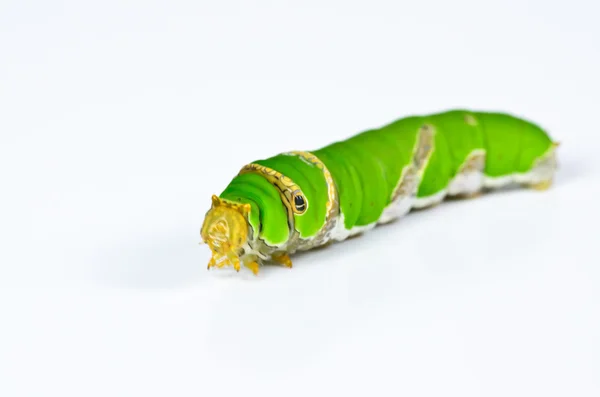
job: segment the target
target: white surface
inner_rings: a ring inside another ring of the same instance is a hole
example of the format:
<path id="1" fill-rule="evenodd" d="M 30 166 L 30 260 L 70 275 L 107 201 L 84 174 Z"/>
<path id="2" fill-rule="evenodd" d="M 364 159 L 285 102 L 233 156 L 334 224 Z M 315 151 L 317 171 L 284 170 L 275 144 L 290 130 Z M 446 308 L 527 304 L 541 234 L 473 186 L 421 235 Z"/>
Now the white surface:
<path id="1" fill-rule="evenodd" d="M 387 396 L 600 396 L 600 314 L 599 196 L 600 33 L 597 1 L 488 1 L 336 2 L 319 0 L 304 2 L 141 2 L 67 2 L 3 1 L 0 6 L 0 239 L 0 396 Z M 422 211 L 342 244 L 296 257 L 293 269 L 265 268 L 258 278 L 206 271 L 208 249 L 198 245 L 200 225 L 213 193 L 219 193 L 244 163 L 290 149 L 313 149 L 411 113 L 463 107 L 511 111 L 541 122 L 561 143 L 558 182 L 550 192 L 510 191 Z"/>

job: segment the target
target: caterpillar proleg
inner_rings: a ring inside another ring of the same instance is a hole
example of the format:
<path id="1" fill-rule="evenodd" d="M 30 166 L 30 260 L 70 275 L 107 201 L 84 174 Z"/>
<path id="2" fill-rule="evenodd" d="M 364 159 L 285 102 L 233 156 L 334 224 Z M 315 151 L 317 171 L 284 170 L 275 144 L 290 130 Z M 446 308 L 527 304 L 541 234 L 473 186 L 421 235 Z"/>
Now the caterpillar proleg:
<path id="1" fill-rule="evenodd" d="M 201 230 L 201 237 L 210 247 L 212 254 L 208 267 L 233 267 L 239 271 L 242 265 L 257 273 L 264 260 L 272 260 L 291 268 L 290 254 L 347 238 L 403 216 L 414 208 L 425 208 L 439 203 L 449 196 L 474 196 L 481 192 L 515 183 L 540 190 L 550 187 L 557 167 L 556 144 L 541 127 L 527 120 L 504 113 L 453 110 L 432 115 L 405 117 L 379 128 L 362 132 L 344 141 L 336 142 L 315 151 L 292 151 L 254 162 L 243 167 L 219 196 L 213 195 L 212 206 L 206 215 Z"/>

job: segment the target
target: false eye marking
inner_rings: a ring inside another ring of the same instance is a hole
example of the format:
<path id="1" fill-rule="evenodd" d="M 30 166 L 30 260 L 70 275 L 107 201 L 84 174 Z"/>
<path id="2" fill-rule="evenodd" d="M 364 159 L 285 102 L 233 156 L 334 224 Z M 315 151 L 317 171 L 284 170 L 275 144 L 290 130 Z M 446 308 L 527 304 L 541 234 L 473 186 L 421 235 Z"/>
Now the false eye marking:
<path id="1" fill-rule="evenodd" d="M 300 157 L 301 159 L 322 171 L 327 187 L 326 217 L 324 225 L 322 227 L 313 238 L 300 244 L 298 248 L 305 249 L 321 245 L 328 241 L 332 231 L 338 223 L 338 219 L 340 212 L 340 204 L 338 190 L 331 174 L 324 163 L 317 156 L 312 153 L 304 151 L 292 151 L 285 154 Z M 307 208 L 311 205 L 303 196 Z"/>
<path id="2" fill-rule="evenodd" d="M 302 214 L 306 211 L 307 207 L 306 199 L 304 197 L 301 193 L 297 192 L 294 195 L 294 205 L 295 213 L 298 214 Z"/>

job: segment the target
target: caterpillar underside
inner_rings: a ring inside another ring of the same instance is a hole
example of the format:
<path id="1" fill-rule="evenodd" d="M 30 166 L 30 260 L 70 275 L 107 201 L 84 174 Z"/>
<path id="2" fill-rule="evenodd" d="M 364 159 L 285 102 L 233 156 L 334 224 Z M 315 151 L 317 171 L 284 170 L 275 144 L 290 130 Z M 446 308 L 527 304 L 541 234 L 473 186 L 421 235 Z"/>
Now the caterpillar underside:
<path id="1" fill-rule="evenodd" d="M 366 131 L 312 152 L 298 151 L 285 153 L 246 165 L 219 196 L 213 196 L 211 209 L 207 212 L 201 231 L 202 238 L 211 247 L 212 255 L 208 267 L 233 267 L 239 271 L 242 264 L 257 274 L 262 261 L 271 260 L 291 267 L 290 254 L 342 240 L 406 215 L 413 208 L 424 208 L 438 204 L 446 197 L 472 197 L 483 191 L 516 184 L 544 190 L 550 186 L 557 167 L 556 146 L 543 129 L 528 121 L 503 113 L 490 113 L 455 110 L 428 116 L 405 117 L 380 128 Z"/>

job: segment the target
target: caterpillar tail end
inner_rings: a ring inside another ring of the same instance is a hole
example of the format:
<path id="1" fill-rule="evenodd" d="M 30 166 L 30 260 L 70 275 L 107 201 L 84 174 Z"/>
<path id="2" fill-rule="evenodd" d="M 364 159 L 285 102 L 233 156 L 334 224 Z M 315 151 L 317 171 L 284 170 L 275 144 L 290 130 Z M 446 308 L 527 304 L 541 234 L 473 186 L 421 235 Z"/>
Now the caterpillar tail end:
<path id="1" fill-rule="evenodd" d="M 243 250 L 242 248 L 247 241 L 248 237 L 248 225 L 247 218 L 251 207 L 247 204 L 234 203 L 220 199 L 217 195 L 212 195 L 212 207 L 207 213 L 202 226 L 201 233 L 202 240 L 211 248 L 212 255 L 207 268 L 218 267 L 216 268 L 233 267 L 236 271 L 240 271 L 240 265 L 241 261 L 240 256 Z M 250 268 L 255 274 L 259 271 L 256 265 L 256 271 L 252 268 Z"/>
<path id="2" fill-rule="evenodd" d="M 550 150 L 540 159 L 533 171 L 534 173 L 538 173 L 539 177 L 529 184 L 529 187 L 538 191 L 545 191 L 551 188 L 554 179 L 554 175 L 558 167 L 557 156 L 557 150 L 560 145 L 560 142 L 552 142 Z"/>
<path id="3" fill-rule="evenodd" d="M 553 181 L 554 180 L 550 179 L 548 180 L 547 180 L 532 184 L 531 187 L 534 190 L 540 191 L 544 191 L 549 190 L 553 183 Z"/>

